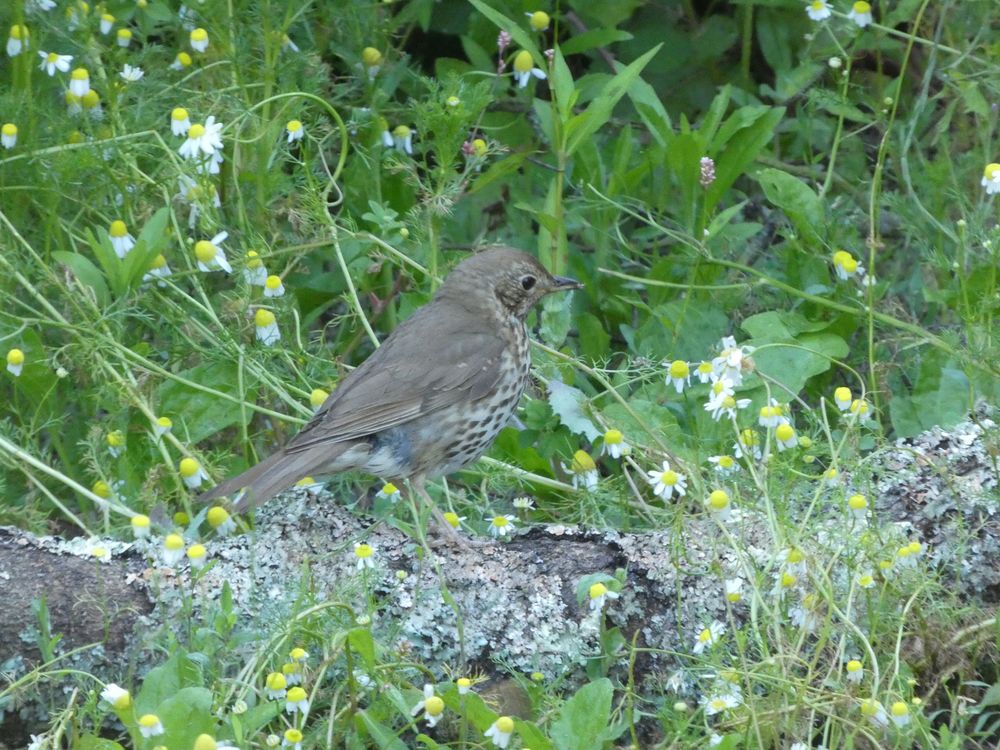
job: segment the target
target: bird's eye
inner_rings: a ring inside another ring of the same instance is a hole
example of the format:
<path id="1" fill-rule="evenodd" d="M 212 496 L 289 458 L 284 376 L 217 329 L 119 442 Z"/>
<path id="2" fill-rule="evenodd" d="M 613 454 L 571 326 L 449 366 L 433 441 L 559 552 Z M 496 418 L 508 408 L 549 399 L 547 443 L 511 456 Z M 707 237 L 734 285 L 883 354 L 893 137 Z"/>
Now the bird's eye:
<path id="1" fill-rule="evenodd" d="M 521 277 L 520 282 L 522 287 L 525 291 L 529 291 L 535 286 L 536 282 L 536 278 L 531 275 L 526 275 Z"/>

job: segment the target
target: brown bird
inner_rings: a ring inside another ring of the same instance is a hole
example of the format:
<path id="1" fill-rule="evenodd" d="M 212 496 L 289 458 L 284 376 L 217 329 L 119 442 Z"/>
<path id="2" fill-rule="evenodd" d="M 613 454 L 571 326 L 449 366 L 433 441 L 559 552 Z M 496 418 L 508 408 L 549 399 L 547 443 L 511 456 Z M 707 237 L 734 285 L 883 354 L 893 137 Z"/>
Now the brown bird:
<path id="1" fill-rule="evenodd" d="M 234 504 L 237 512 L 252 509 L 306 476 L 358 470 L 386 479 L 408 479 L 416 492 L 433 507 L 422 483 L 427 478 L 449 474 L 479 459 L 513 415 L 529 379 L 530 352 L 525 320 L 533 305 L 550 292 L 582 288 L 577 280 L 551 275 L 534 257 L 515 249 L 499 245 L 467 258 L 456 266 L 430 301 L 400 325 L 364 363 L 347 375 L 310 422 L 279 451 L 242 473 L 221 483 L 200 498 L 205 501 L 243 491 Z"/>

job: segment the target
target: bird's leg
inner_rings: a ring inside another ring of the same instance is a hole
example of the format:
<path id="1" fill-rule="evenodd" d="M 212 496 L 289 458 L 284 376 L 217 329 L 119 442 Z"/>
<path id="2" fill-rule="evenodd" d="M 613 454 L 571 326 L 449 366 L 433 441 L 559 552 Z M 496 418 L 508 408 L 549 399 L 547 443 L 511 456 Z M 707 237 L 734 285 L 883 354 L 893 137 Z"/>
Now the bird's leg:
<path id="1" fill-rule="evenodd" d="M 408 481 L 414 492 L 430 509 L 435 522 L 434 528 L 429 531 L 436 537 L 446 541 L 450 544 L 466 548 L 482 546 L 483 542 L 464 537 L 449 523 L 426 490 L 423 477 L 416 477 Z"/>

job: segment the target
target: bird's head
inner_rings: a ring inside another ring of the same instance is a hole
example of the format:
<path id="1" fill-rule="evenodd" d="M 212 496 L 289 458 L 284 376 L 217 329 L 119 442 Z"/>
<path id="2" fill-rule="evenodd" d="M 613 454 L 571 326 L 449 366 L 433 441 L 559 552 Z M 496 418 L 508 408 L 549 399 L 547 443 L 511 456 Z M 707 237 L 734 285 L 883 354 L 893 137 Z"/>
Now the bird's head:
<path id="1" fill-rule="evenodd" d="M 538 301 L 547 294 L 554 292 L 580 289 L 584 286 L 575 279 L 553 275 L 534 257 L 524 252 L 510 247 L 499 246 L 485 250 L 462 261 L 449 275 L 442 290 L 449 289 L 469 291 L 481 289 L 485 291 L 487 300 L 494 305 L 498 303 L 503 311 L 523 320 Z"/>

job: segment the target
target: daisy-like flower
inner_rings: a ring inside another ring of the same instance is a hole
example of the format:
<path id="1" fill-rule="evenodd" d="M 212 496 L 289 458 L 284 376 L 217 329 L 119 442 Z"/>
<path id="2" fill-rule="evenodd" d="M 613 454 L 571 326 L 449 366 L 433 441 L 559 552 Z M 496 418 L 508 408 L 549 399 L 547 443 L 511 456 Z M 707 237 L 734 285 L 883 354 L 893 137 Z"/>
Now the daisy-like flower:
<path id="1" fill-rule="evenodd" d="M 666 382 L 668 386 L 672 384 L 678 394 L 682 393 L 685 387 L 690 385 L 691 373 L 689 364 L 681 360 L 674 360 L 668 364 L 664 362 L 664 365 L 667 369 L 667 377 Z"/>
<path id="2" fill-rule="evenodd" d="M 6 50 L 9 57 L 13 57 L 17 56 L 30 47 L 29 38 L 30 34 L 28 29 L 25 25 L 15 24 L 11 26 L 6 46 Z"/>
<path id="3" fill-rule="evenodd" d="M 779 562 L 783 571 L 790 573 L 795 576 L 801 576 L 806 574 L 808 570 L 808 565 L 803 552 L 799 547 L 793 547 L 784 552 Z"/>
<path id="4" fill-rule="evenodd" d="M 71 116 L 79 115 L 83 111 L 81 98 L 73 94 L 71 90 L 66 90 L 64 96 L 67 107 L 67 114 Z M 69 143 L 82 143 L 85 139 L 84 135 L 78 131 L 74 131 L 69 138 Z"/>
<path id="5" fill-rule="evenodd" d="M 191 750 L 239 750 L 233 746 L 224 742 L 217 742 L 210 734 L 200 734 L 195 740 Z"/>
<path id="6" fill-rule="evenodd" d="M 268 275 L 265 280 L 263 296 L 268 298 L 279 297 L 283 296 L 285 292 L 285 288 L 283 285 L 282 279 L 276 275 Z"/>
<path id="7" fill-rule="evenodd" d="M 132 83 L 141 80 L 144 76 L 144 72 L 142 68 L 125 64 L 122 71 L 118 74 L 121 80 L 127 83 Z"/>
<path id="8" fill-rule="evenodd" d="M 708 459 L 710 463 L 714 465 L 716 472 L 720 475 L 725 477 L 734 474 L 740 470 L 740 466 L 731 455 L 720 455 L 718 456 L 710 456 Z"/>
<path id="9" fill-rule="evenodd" d="M 69 91 L 75 96 L 81 99 L 90 91 L 90 80 L 88 71 L 84 68 L 80 67 L 73 70 L 70 75 Z"/>
<path id="10" fill-rule="evenodd" d="M 161 279 L 171 276 L 172 272 L 163 254 L 158 254 L 152 261 L 149 269 L 144 275 L 142 281 L 147 282 L 157 279 Z M 158 285 L 162 286 L 166 286 L 161 280 Z"/>
<path id="11" fill-rule="evenodd" d="M 522 496 L 516 498 L 512 501 L 512 505 L 516 510 L 524 512 L 535 509 L 533 500 L 530 497 Z"/>
<path id="12" fill-rule="evenodd" d="M 199 270 L 206 272 L 212 272 L 220 269 L 228 273 L 233 272 L 221 245 L 228 237 L 228 233 L 224 231 L 217 234 L 210 240 L 202 240 L 195 243 L 194 249 Z"/>
<path id="13" fill-rule="evenodd" d="M 380 51 L 373 47 L 367 47 L 362 50 L 361 57 L 362 64 L 366 68 L 369 78 L 372 79 L 376 76 L 380 69 L 383 61 L 383 57 Z"/>
<path id="14" fill-rule="evenodd" d="M 150 535 L 151 523 L 149 516 L 144 514 L 139 514 L 131 518 L 131 527 L 135 538 L 138 539 L 146 538 Z"/>
<path id="15" fill-rule="evenodd" d="M 777 426 L 774 434 L 777 445 L 780 452 L 795 447 L 798 443 L 798 439 L 794 429 L 789 423 L 782 423 Z"/>
<path id="16" fill-rule="evenodd" d="M 403 152 L 409 155 L 413 155 L 412 142 L 413 131 L 408 126 L 401 124 L 392 130 L 392 143 L 398 151 Z"/>
<path id="17" fill-rule="evenodd" d="M 306 662 L 309 658 L 309 654 L 303 647 L 294 647 L 289 653 L 289 658 L 294 661 L 300 663 Z"/>
<path id="18" fill-rule="evenodd" d="M 259 255 L 256 251 L 251 250 L 246 253 L 245 264 L 243 273 L 245 282 L 249 285 L 265 287 L 268 278 L 268 274 L 263 262 Z"/>
<path id="19" fill-rule="evenodd" d="M 162 553 L 162 557 L 164 564 L 171 567 L 176 565 L 182 559 L 184 552 L 184 539 L 178 534 L 174 533 L 167 535 L 164 539 Z"/>
<path id="20" fill-rule="evenodd" d="M 94 494 L 103 499 L 111 499 L 114 495 L 113 490 L 109 484 L 102 480 L 96 480 L 92 486 L 91 490 Z"/>
<path id="21" fill-rule="evenodd" d="M 726 579 L 724 582 L 724 593 L 726 600 L 730 603 L 735 604 L 742 600 L 742 592 L 744 581 L 739 577 L 734 579 Z"/>
<path id="22" fill-rule="evenodd" d="M 631 448 L 629 444 L 625 441 L 622 433 L 616 429 L 609 429 L 604 434 L 602 446 L 602 454 L 605 453 L 616 459 L 630 454 Z"/>
<path id="23" fill-rule="evenodd" d="M 849 497 L 847 501 L 848 509 L 853 518 L 859 521 L 864 521 L 867 517 L 869 504 L 865 496 L 861 494 L 854 494 Z"/>
<path id="24" fill-rule="evenodd" d="M 186 51 L 179 51 L 173 62 L 169 66 L 170 69 L 178 71 L 183 70 L 191 66 L 192 62 L 193 62 L 191 57 Z"/>
<path id="25" fill-rule="evenodd" d="M 326 401 L 329 397 L 329 392 L 321 388 L 314 388 L 310 395 L 310 404 L 313 410 L 318 410 Z"/>
<path id="26" fill-rule="evenodd" d="M 300 140 L 304 137 L 304 128 L 302 122 L 296 119 L 288 121 L 286 127 L 287 137 L 287 141 L 289 144 Z"/>
<path id="27" fill-rule="evenodd" d="M 285 698 L 287 694 L 287 681 L 285 675 L 281 672 L 272 672 L 267 675 L 265 682 L 265 689 L 268 699 L 273 700 L 280 700 Z"/>
<path id="28" fill-rule="evenodd" d="M 83 108 L 90 115 L 92 119 L 99 120 L 103 119 L 103 111 L 99 94 L 95 90 L 91 89 L 81 98 L 81 103 Z"/>
<path id="29" fill-rule="evenodd" d="M 72 55 L 63 55 L 53 52 L 49 52 L 39 51 L 38 53 L 42 60 L 39 69 L 45 71 L 48 76 L 53 77 L 57 71 L 64 73 L 69 72 L 73 57 Z"/>
<path id="30" fill-rule="evenodd" d="M 890 708 L 890 716 L 894 724 L 900 728 L 907 726 L 911 721 L 911 715 L 907 704 L 902 701 L 895 701 Z"/>
<path id="31" fill-rule="evenodd" d="M 707 716 L 715 715 L 729 709 L 735 708 L 739 706 L 741 702 L 739 695 L 734 694 L 731 692 L 724 692 L 713 696 L 704 696 L 702 700 L 702 706 Z"/>
<path id="32" fill-rule="evenodd" d="M 31 14 L 49 11 L 56 7 L 56 3 L 55 0 L 28 0 L 25 4 L 25 12 Z"/>
<path id="33" fill-rule="evenodd" d="M 852 401 L 849 411 L 851 417 L 863 423 L 867 423 L 871 420 L 871 416 L 869 406 L 865 400 L 860 399 L 856 399 Z"/>
<path id="34" fill-rule="evenodd" d="M 108 683 L 103 689 L 100 697 L 117 711 L 122 711 L 129 708 L 131 704 L 131 696 L 128 690 L 126 690 L 114 683 Z"/>
<path id="35" fill-rule="evenodd" d="M 158 716 L 151 714 L 144 714 L 139 718 L 137 723 L 140 732 L 143 737 L 147 738 L 164 734 L 165 730 Z"/>
<path id="36" fill-rule="evenodd" d="M 392 132 L 389 128 L 388 122 L 383 118 L 379 118 L 380 132 L 380 137 L 382 145 L 387 148 L 393 147 L 394 143 Z"/>
<path id="37" fill-rule="evenodd" d="M 187 132 L 187 139 L 179 149 L 179 154 L 183 157 L 193 160 L 213 174 L 218 172 L 218 163 L 221 163 L 223 146 L 221 136 L 222 124 L 216 122 L 214 116 L 209 116 L 203 124 L 192 124 Z"/>
<path id="38" fill-rule="evenodd" d="M 542 70 L 534 66 L 534 62 L 530 53 L 526 50 L 522 50 L 515 55 L 513 63 L 513 71 L 514 79 L 517 83 L 518 88 L 525 88 L 530 80 L 532 76 L 540 80 L 546 79 L 548 75 Z"/>
<path id="39" fill-rule="evenodd" d="M 88 554 L 101 562 L 105 563 L 110 562 L 111 558 L 110 550 L 100 544 L 98 540 L 91 540 L 88 544 Z"/>
<path id="40" fill-rule="evenodd" d="M 472 681 L 468 678 L 462 677 L 464 678 L 460 678 L 456 681 L 456 685 L 459 695 L 466 695 L 471 691 L 472 685 Z"/>
<path id="41" fill-rule="evenodd" d="M 874 587 L 876 583 L 873 575 L 869 572 L 865 571 L 858 575 L 855 580 L 858 586 L 865 589 L 869 589 Z"/>
<path id="42" fill-rule="evenodd" d="M 715 489 L 709 496 L 706 502 L 706 507 L 716 519 L 722 522 L 726 522 L 730 519 L 732 511 L 732 504 L 728 495 L 723 489 Z"/>
<path id="43" fill-rule="evenodd" d="M 126 224 L 120 220 L 116 220 L 111 223 L 108 231 L 113 250 L 120 259 L 125 258 L 128 253 L 135 245 L 135 239 L 128 231 Z"/>
<path id="44" fill-rule="evenodd" d="M 714 373 L 714 367 L 710 361 L 702 361 L 696 368 L 694 373 L 700 383 L 705 384 L 710 382 Z"/>
<path id="45" fill-rule="evenodd" d="M 207 31 L 203 28 L 194 28 L 190 33 L 189 40 L 191 48 L 198 53 L 205 53 L 209 45 L 209 37 Z"/>
<path id="46" fill-rule="evenodd" d="M 912 567 L 916 565 L 917 559 L 923 551 L 923 547 L 921 543 L 917 541 L 913 541 L 899 548 L 896 553 L 895 564 L 901 567 Z"/>
<path id="47" fill-rule="evenodd" d="M 99 24 L 99 27 L 101 34 L 105 35 L 109 34 L 113 27 L 116 20 L 114 16 L 105 12 L 101 17 Z"/>
<path id="48" fill-rule="evenodd" d="M 124 48 L 128 48 L 130 45 L 133 38 L 133 32 L 129 29 L 123 28 L 116 31 L 116 42 L 119 47 Z"/>
<path id="49" fill-rule="evenodd" d="M 495 538 L 507 536 L 515 530 L 513 523 L 515 516 L 511 515 L 496 515 L 490 519 L 489 533 Z"/>
<path id="50" fill-rule="evenodd" d="M 860 706 L 861 713 L 865 717 L 874 725 L 878 727 L 886 727 L 888 724 L 888 716 L 883 705 L 875 699 L 870 698 L 861 701 Z"/>
<path id="51" fill-rule="evenodd" d="M 447 98 L 445 102 L 447 106 L 452 107 L 457 107 L 461 102 L 460 98 L 456 96 L 452 95 Z"/>
<path id="52" fill-rule="evenodd" d="M 761 407 L 759 411 L 759 417 L 758 424 L 763 427 L 768 428 L 775 428 L 782 424 L 788 424 L 788 419 L 784 414 L 783 408 L 776 400 L 772 398 L 767 405 Z"/>
<path id="53" fill-rule="evenodd" d="M 746 428 L 739 433 L 737 441 L 733 447 L 733 454 L 738 460 L 746 456 L 751 456 L 758 461 L 762 458 L 762 454 L 759 435 L 752 428 Z"/>
<path id="54" fill-rule="evenodd" d="M 296 53 L 300 52 L 299 46 L 290 38 L 288 34 L 283 34 L 281 42 L 282 51 L 284 52 L 291 51 Z"/>
<path id="55" fill-rule="evenodd" d="M 851 10 L 847 14 L 848 19 L 852 20 L 862 29 L 873 22 L 872 9 L 870 4 L 864 0 L 858 0 L 853 3 Z"/>
<path id="56" fill-rule="evenodd" d="M 864 676 L 864 671 L 862 663 L 859 660 L 853 659 L 847 662 L 845 666 L 845 677 L 847 681 L 853 684 L 857 684 L 861 682 Z"/>
<path id="57" fill-rule="evenodd" d="M 281 336 L 274 313 L 269 310 L 262 308 L 258 308 L 254 316 L 256 335 L 257 340 L 265 346 L 272 346 L 281 340 Z"/>
<path id="58" fill-rule="evenodd" d="M 524 13 L 529 19 L 529 24 L 534 31 L 539 32 L 547 30 L 550 24 L 550 18 L 548 14 L 541 10 L 530 13 Z"/>
<path id="59" fill-rule="evenodd" d="M 507 748 L 510 742 L 514 729 L 514 722 L 512 718 L 508 716 L 501 716 L 485 731 L 484 736 L 492 740 L 494 746 L 500 748 Z"/>
<path id="60" fill-rule="evenodd" d="M 837 277 L 842 280 L 848 280 L 856 275 L 863 276 L 865 271 L 863 266 L 849 253 L 843 250 L 840 250 L 833 253 L 832 260 Z"/>
<path id="61" fill-rule="evenodd" d="M 619 597 L 618 593 L 607 588 L 604 583 L 598 582 L 591 585 L 588 592 L 590 603 L 590 611 L 599 611 L 603 609 L 605 604 L 609 599 L 613 600 Z"/>
<path id="62" fill-rule="evenodd" d="M 394 503 L 400 499 L 401 495 L 399 488 L 394 484 L 390 482 L 386 482 L 375 496 L 382 499 L 386 499 Z"/>
<path id="63" fill-rule="evenodd" d="M 186 135 L 191 127 L 190 117 L 188 112 L 185 108 L 177 107 L 171 111 L 171 130 L 174 136 L 182 136 Z"/>
<path id="64" fill-rule="evenodd" d="M 851 391 L 849 388 L 842 386 L 836 389 L 834 393 L 834 400 L 837 406 L 840 411 L 846 411 L 849 409 L 853 399 Z"/>
<path id="65" fill-rule="evenodd" d="M 709 626 L 700 630 L 696 637 L 695 643 L 693 647 L 693 653 L 699 654 L 705 651 L 705 649 L 715 645 L 721 638 L 725 631 L 725 627 L 723 623 L 715 619 Z"/>
<path id="66" fill-rule="evenodd" d="M 458 516 L 454 511 L 448 511 L 443 513 L 443 519 L 453 528 L 458 530 L 461 526 L 461 522 L 466 520 L 466 516 Z"/>
<path id="67" fill-rule="evenodd" d="M 296 482 L 294 486 L 297 487 L 303 488 L 310 492 L 317 492 L 324 486 L 322 482 L 318 482 L 311 476 L 306 476 Z"/>
<path id="68" fill-rule="evenodd" d="M 564 463 L 562 468 L 572 474 L 572 484 L 575 489 L 583 489 L 590 492 L 598 488 L 599 476 L 594 459 L 586 452 L 582 450 L 577 450 L 568 468 Z"/>
<path id="69" fill-rule="evenodd" d="M 442 717 L 445 706 L 443 700 L 435 694 L 435 689 L 433 684 L 425 684 L 423 688 L 423 699 L 413 706 L 410 712 L 411 716 L 415 716 L 422 711 L 424 712 L 424 718 L 429 727 L 433 727 L 439 722 Z"/>
<path id="70" fill-rule="evenodd" d="M 159 437 L 171 431 L 172 427 L 172 420 L 169 418 L 164 416 L 156 419 L 153 425 L 153 430 L 156 437 Z"/>
<path id="71" fill-rule="evenodd" d="M 105 440 L 108 447 L 108 450 L 112 457 L 118 458 L 125 449 L 126 442 L 124 434 L 119 430 L 115 430 L 108 433 Z"/>
<path id="72" fill-rule="evenodd" d="M 718 376 L 726 378 L 735 387 L 742 385 L 744 369 L 752 370 L 753 364 L 749 356 L 753 352 L 753 348 L 748 346 L 738 346 L 734 337 L 730 336 L 722 339 L 720 343 L 721 353 L 712 360 L 713 371 Z"/>
<path id="73" fill-rule="evenodd" d="M 200 487 L 203 482 L 208 481 L 209 477 L 198 461 L 190 457 L 185 457 L 179 463 L 178 470 L 186 486 L 191 489 L 196 489 Z"/>
<path id="74" fill-rule="evenodd" d="M 282 747 L 289 748 L 292 750 L 301 750 L 304 735 L 300 730 L 293 728 L 289 728 L 285 730 L 282 741 Z"/>
<path id="75" fill-rule="evenodd" d="M 9 373 L 16 377 L 20 376 L 24 366 L 25 358 L 23 351 L 17 348 L 11 348 L 6 355 L 6 368 Z"/>
<path id="76" fill-rule="evenodd" d="M 671 469 L 668 461 L 664 460 L 661 469 L 647 471 L 647 480 L 653 487 L 653 494 L 667 501 L 676 494 L 679 498 L 686 494 L 687 479 L 685 475 L 677 473 Z"/>
<path id="77" fill-rule="evenodd" d="M 833 14 L 826 0 L 813 0 L 806 6 L 806 11 L 809 18 L 814 21 L 822 21 L 827 19 Z"/>
<path id="78" fill-rule="evenodd" d="M 309 712 L 309 703 L 306 691 L 302 687 L 296 686 L 287 691 L 285 711 L 289 713 L 301 712 L 304 716 Z"/>
<path id="79" fill-rule="evenodd" d="M 282 665 L 282 672 L 288 685 L 291 686 L 302 684 L 303 680 L 302 671 L 302 665 L 297 662 L 289 662 Z"/>
<path id="80" fill-rule="evenodd" d="M 736 419 L 737 411 L 744 409 L 751 404 L 751 400 L 746 398 L 742 399 L 737 399 L 731 394 L 723 390 L 718 393 L 713 393 L 708 402 L 704 405 L 704 409 L 710 412 L 714 421 L 719 421 L 721 417 L 725 416 L 732 420 Z M 725 379 L 718 379 L 715 384 L 721 384 L 726 383 Z"/>
<path id="81" fill-rule="evenodd" d="M 981 184 L 985 189 L 987 194 L 992 195 L 1000 193 L 1000 163 L 989 163 L 984 170 Z"/>
<path id="82" fill-rule="evenodd" d="M 356 564 L 357 570 L 370 569 L 375 569 L 375 547 L 366 543 L 354 543 L 354 555 L 356 559 Z"/>
<path id="83" fill-rule="evenodd" d="M 206 512 L 206 520 L 208 524 L 218 535 L 223 537 L 235 532 L 237 528 L 235 520 L 231 516 L 226 509 L 220 506 L 213 506 Z"/>

